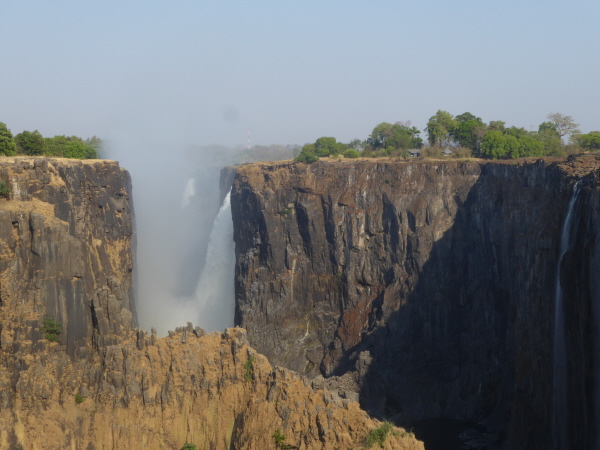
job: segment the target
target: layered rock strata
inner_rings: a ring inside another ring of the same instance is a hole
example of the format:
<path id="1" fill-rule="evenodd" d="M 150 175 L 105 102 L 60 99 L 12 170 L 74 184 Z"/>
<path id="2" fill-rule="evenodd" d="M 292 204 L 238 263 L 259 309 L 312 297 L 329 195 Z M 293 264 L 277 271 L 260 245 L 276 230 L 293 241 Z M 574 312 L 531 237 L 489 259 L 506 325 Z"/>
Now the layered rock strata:
<path id="1" fill-rule="evenodd" d="M 576 228 L 579 232 L 577 259 L 565 272 L 582 293 L 566 295 L 568 354 L 573 354 L 569 392 L 578 394 L 568 413 L 571 434 L 578 432 L 579 448 L 590 448 L 596 433 L 589 424 L 600 418 L 591 401 L 598 393 L 593 352 L 600 348 L 592 337 L 594 301 L 600 300 L 592 268 L 597 267 L 596 252 L 598 193 L 596 184 L 599 161 L 592 155 L 566 161 L 524 161 L 497 163 L 469 161 L 322 161 L 311 165 L 284 163 L 246 165 L 238 168 L 231 198 L 236 248 L 236 324 L 247 328 L 251 344 L 275 362 L 313 377 L 321 371 L 330 387 L 342 386 L 341 393 L 358 389 L 363 406 L 376 416 L 394 416 L 399 423 L 416 423 L 422 419 L 441 418 L 483 424 L 486 446 L 509 448 L 546 448 L 551 445 L 554 305 L 560 234 L 576 179 L 585 178 Z"/>

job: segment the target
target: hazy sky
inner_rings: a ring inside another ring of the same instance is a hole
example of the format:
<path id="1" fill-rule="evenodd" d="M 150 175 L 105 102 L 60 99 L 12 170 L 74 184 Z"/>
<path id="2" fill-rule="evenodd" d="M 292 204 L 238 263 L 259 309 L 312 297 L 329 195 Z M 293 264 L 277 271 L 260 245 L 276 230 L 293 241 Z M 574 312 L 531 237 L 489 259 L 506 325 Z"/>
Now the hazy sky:
<path id="1" fill-rule="evenodd" d="M 60 134 L 113 138 L 125 135 L 135 141 L 140 134 L 155 136 L 166 142 L 245 144 L 249 129 L 253 144 L 306 143 L 326 134 L 339 140 L 364 139 L 378 122 L 408 120 L 421 129 L 438 108 L 458 114 L 468 111 L 488 120 L 504 120 L 510 125 L 536 128 L 550 111 L 572 115 L 585 132 L 600 129 L 600 60 L 599 1 L 510 0 L 500 1 L 300 1 L 124 1 L 28 1 L 4 0 L 1 9 L 0 38 L 3 62 L 0 71 L 0 118 L 14 133 L 38 128 L 45 136 Z"/>

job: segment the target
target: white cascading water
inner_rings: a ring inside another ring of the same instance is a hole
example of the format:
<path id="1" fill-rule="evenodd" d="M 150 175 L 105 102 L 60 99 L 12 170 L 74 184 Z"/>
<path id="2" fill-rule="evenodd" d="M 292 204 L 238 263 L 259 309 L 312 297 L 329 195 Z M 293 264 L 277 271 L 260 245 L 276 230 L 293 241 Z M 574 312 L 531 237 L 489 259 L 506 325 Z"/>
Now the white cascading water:
<path id="1" fill-rule="evenodd" d="M 571 227 L 573 210 L 579 195 L 581 184 L 581 180 L 575 184 L 572 197 L 569 204 L 562 230 L 560 246 L 560 253 L 556 273 L 555 298 L 554 346 L 553 365 L 553 432 L 554 450 L 565 450 L 569 449 L 568 429 L 567 376 L 565 328 L 563 302 L 563 294 L 561 282 L 561 267 L 563 258 L 570 246 Z"/>
<path id="2" fill-rule="evenodd" d="M 208 332 L 215 331 L 222 331 L 226 328 L 234 325 L 235 296 L 234 291 L 234 274 L 235 260 L 233 236 L 233 224 L 231 214 L 230 196 L 231 192 L 229 192 L 223 202 L 212 228 L 206 256 L 206 261 L 197 286 L 195 297 L 198 308 L 197 324 Z"/>
<path id="3" fill-rule="evenodd" d="M 187 207 L 190 203 L 191 198 L 195 196 L 195 180 L 194 178 L 190 178 L 186 184 L 183 195 L 182 200 L 181 207 L 183 208 Z"/>

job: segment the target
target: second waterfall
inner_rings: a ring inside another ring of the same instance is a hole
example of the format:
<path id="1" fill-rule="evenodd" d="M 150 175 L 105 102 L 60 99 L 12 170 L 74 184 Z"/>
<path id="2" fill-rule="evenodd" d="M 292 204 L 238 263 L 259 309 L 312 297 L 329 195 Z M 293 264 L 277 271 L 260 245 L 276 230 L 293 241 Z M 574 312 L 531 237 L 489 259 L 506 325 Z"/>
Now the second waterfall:
<path id="1" fill-rule="evenodd" d="M 574 207 L 578 199 L 581 188 L 581 180 L 575 184 L 561 233 L 560 252 L 556 271 L 555 298 L 555 312 L 553 354 L 553 436 L 554 450 L 565 450 L 569 449 L 568 428 L 568 394 L 567 363 L 564 308 L 563 301 L 563 291 L 561 282 L 562 266 L 564 257 L 571 245 L 571 234 Z"/>

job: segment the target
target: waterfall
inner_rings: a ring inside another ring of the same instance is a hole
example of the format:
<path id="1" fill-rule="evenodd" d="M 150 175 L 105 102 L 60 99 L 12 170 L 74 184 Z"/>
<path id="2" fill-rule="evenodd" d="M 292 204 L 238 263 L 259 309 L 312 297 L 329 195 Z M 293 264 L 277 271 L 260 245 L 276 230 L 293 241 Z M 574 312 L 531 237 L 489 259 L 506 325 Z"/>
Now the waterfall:
<path id="1" fill-rule="evenodd" d="M 233 237 L 233 224 L 231 216 L 230 191 L 224 200 L 211 230 L 204 268 L 200 276 L 195 296 L 199 316 L 197 320 L 199 325 L 207 331 L 222 331 L 226 328 L 234 326 L 234 267 L 235 261 Z"/>
<path id="2" fill-rule="evenodd" d="M 191 198 L 195 196 L 195 180 L 194 178 L 190 178 L 187 183 L 183 194 L 181 206 L 183 208 L 187 207 L 190 203 Z"/>
<path id="3" fill-rule="evenodd" d="M 581 180 L 575 184 L 563 226 L 560 244 L 560 252 L 556 272 L 555 297 L 555 307 L 553 371 L 553 438 L 555 450 L 565 450 L 569 449 L 568 428 L 568 407 L 566 349 L 565 324 L 564 319 L 563 296 L 561 281 L 561 267 L 563 259 L 570 246 L 571 236 L 572 215 L 581 187 Z"/>

